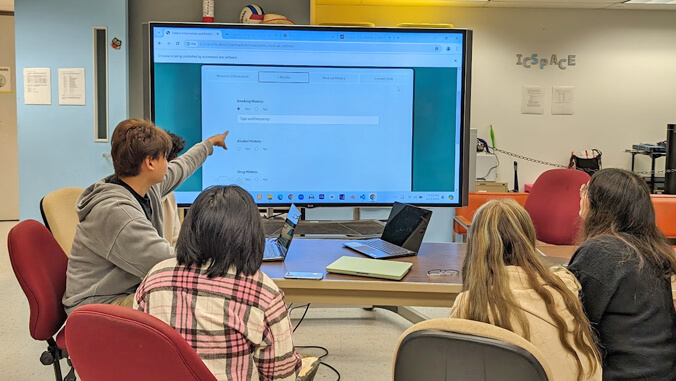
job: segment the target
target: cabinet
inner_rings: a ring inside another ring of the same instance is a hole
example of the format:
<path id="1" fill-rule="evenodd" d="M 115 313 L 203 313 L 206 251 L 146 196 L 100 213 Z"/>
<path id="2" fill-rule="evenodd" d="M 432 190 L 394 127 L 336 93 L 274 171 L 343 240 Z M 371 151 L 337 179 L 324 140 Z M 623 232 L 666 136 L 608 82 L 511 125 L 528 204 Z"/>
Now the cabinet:
<path id="1" fill-rule="evenodd" d="M 483 191 L 486 192 L 508 192 L 508 187 L 506 182 L 479 181 L 476 181 L 476 191 L 479 192 Z"/>

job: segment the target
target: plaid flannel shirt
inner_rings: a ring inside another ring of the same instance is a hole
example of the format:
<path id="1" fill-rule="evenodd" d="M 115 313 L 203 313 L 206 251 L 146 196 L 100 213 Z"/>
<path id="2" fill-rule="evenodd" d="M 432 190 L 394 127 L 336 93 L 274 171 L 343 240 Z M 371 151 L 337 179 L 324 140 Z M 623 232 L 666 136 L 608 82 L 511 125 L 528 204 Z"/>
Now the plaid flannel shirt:
<path id="1" fill-rule="evenodd" d="M 176 259 L 168 259 L 156 265 L 137 289 L 134 306 L 160 319 L 176 329 L 194 349 L 218 380 L 295 380 L 302 363 L 300 357 L 295 350 L 292 340 L 292 329 L 282 292 L 268 276 L 259 271 L 252 275 L 235 277 L 235 271 L 232 267 L 224 277 L 208 278 L 205 274 L 206 265 L 201 268 L 188 268 L 178 264 Z"/>

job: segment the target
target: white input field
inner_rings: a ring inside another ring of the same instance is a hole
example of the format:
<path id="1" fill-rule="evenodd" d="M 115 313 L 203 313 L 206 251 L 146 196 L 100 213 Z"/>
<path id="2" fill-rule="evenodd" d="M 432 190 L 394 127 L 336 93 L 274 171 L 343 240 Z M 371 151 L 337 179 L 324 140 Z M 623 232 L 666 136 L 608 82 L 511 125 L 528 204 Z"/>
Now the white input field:
<path id="1" fill-rule="evenodd" d="M 379 125 L 379 116 L 355 116 L 333 115 L 237 115 L 237 123 L 254 124 L 285 124 L 308 125 Z"/>

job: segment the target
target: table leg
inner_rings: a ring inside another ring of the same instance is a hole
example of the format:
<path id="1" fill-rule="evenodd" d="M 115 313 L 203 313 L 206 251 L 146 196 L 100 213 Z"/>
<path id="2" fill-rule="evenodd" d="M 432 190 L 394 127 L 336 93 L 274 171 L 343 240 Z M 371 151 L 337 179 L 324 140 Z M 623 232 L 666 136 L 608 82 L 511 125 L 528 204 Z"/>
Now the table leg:
<path id="1" fill-rule="evenodd" d="M 415 324 L 430 319 L 427 316 L 417 311 L 410 307 L 398 306 L 374 306 L 374 308 L 379 308 L 397 313 L 398 314 L 409 321 Z"/>

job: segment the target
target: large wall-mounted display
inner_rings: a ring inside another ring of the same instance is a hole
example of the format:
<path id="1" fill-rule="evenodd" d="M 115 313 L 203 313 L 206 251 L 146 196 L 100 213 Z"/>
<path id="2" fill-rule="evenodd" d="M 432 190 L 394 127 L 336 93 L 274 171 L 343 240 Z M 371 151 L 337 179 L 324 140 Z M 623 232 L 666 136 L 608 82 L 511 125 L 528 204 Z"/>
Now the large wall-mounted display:
<path id="1" fill-rule="evenodd" d="M 396 201 L 420 205 L 459 206 L 467 199 L 467 166 L 471 53 L 471 31 L 451 29 L 361 28 L 150 23 L 148 30 L 148 106 L 150 116 L 158 126 L 183 136 L 189 145 L 229 129 L 228 151 L 217 150 L 198 172 L 176 190 L 178 204 L 190 204 L 203 188 L 216 184 L 237 184 L 249 191 L 260 206 L 300 205 L 305 206 L 345 206 L 390 205 Z"/>

